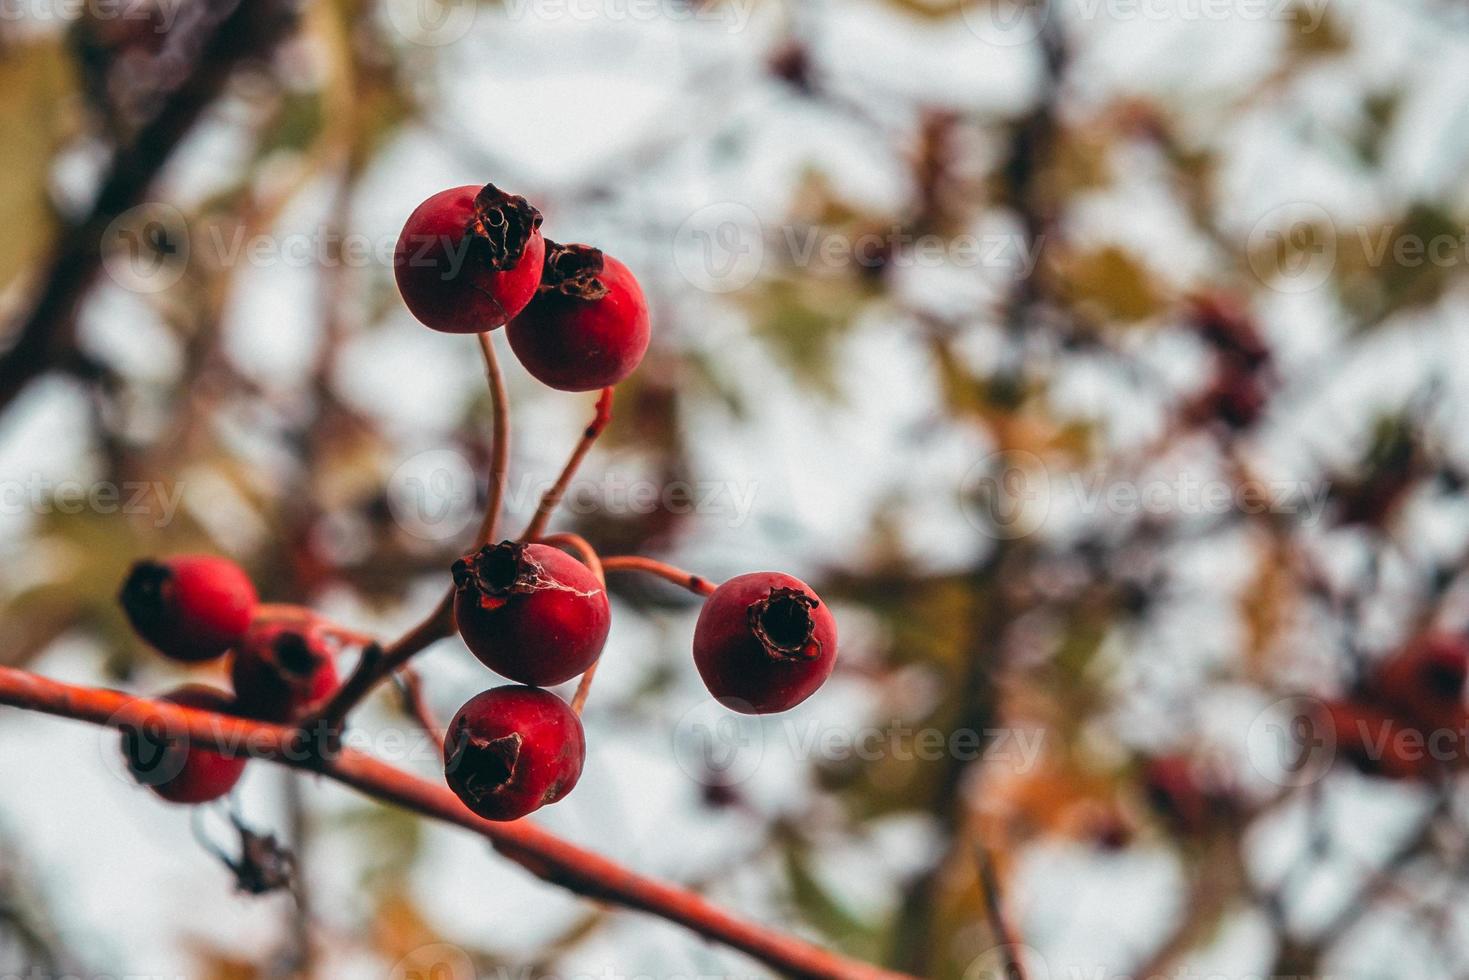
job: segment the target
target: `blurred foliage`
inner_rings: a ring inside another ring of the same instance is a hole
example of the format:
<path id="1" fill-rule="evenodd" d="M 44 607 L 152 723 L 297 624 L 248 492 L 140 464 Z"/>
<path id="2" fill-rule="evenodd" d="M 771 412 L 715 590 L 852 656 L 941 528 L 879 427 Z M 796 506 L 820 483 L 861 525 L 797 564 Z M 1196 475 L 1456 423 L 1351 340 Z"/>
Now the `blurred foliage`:
<path id="1" fill-rule="evenodd" d="M 759 815 L 779 881 L 780 918 L 853 954 L 937 978 L 965 978 L 995 940 L 976 877 L 973 844 L 995 850 L 1007 886 L 1040 845 L 1066 844 L 1106 859 L 1133 848 L 1168 848 L 1186 884 L 1162 941 L 1119 974 L 1164 975 L 1221 934 L 1233 909 L 1257 910 L 1275 933 L 1276 974 L 1315 975 L 1342 934 L 1301 936 L 1291 916 L 1293 878 L 1258 882 L 1242 871 L 1250 834 L 1277 807 L 1314 805 L 1300 786 L 1264 793 L 1205 731 L 1204 706 L 1227 690 L 1266 705 L 1301 693 L 1335 699 L 1423 627 L 1464 630 L 1462 536 L 1448 520 L 1434 550 L 1420 547 L 1411 509 L 1434 487 L 1460 505 L 1463 469 L 1431 383 L 1386 408 L 1351 395 L 1328 404 L 1330 446 L 1303 443 L 1289 428 L 1383 334 L 1455 315 L 1464 264 L 1398 250 L 1463 236 L 1465 196 L 1383 193 L 1371 218 L 1355 224 L 1319 208 L 1274 234 L 1255 234 L 1224 187 L 1235 137 L 1256 111 L 1293 110 L 1276 128 L 1381 184 L 1412 93 L 1375 81 L 1360 94 L 1355 122 L 1313 118 L 1308 87 L 1336 85 L 1373 40 L 1330 11 L 1319 25 L 1295 8 L 1272 67 L 1243 91 L 1110 93 L 1084 75 L 1094 39 L 1065 11 L 1037 9 L 1035 97 L 1009 110 L 933 104 L 836 80 L 802 14 L 768 54 L 771 102 L 721 128 L 639 143 L 632 167 L 652 175 L 689 145 L 739 167 L 769 115 L 790 108 L 862 129 L 871 155 L 902 176 L 903 200 L 887 207 L 857 204 L 819 158 L 796 177 L 765 274 L 722 302 L 782 376 L 843 412 L 842 355 L 861 323 L 901 333 L 934 377 L 932 426 L 991 452 L 1031 456 L 1056 477 L 1101 472 L 1112 483 L 1142 482 L 1157 467 L 1226 476 L 1232 487 L 1282 474 L 1330 491 L 1327 521 L 1233 507 L 1220 514 L 1100 512 L 1016 541 L 986 522 L 971 478 L 941 491 L 979 517 L 963 561 L 933 562 L 904 529 L 937 513 L 936 499 L 885 495 L 812 584 L 866 624 L 841 673 L 861 690 L 872 723 L 982 735 L 982 750 L 1020 731 L 1046 734 L 1033 768 L 977 756 L 918 759 L 890 744 L 874 758 L 814 761 L 814 797 Z M 55 365 L 86 392 L 88 462 L 99 480 L 188 480 L 193 492 L 171 523 L 55 507 L 25 528 L 0 585 L 6 621 L 0 663 L 28 664 L 65 637 L 90 640 L 119 681 L 141 660 L 112 597 L 130 561 L 148 552 L 235 550 L 271 599 L 312 603 L 344 589 L 372 608 L 399 614 L 409 584 L 441 573 L 453 544 L 417 541 L 395 522 L 383 486 L 403 452 L 402 440 L 339 385 L 344 346 L 402 314 L 387 272 L 322 268 L 322 339 L 299 383 L 270 384 L 235 362 L 224 331 L 239 268 L 197 261 L 170 291 L 136 297 L 178 350 L 177 374 L 142 377 L 94 352 Z M 453 141 L 435 128 L 436 48 L 391 37 L 376 0 L 317 0 L 304 6 L 297 38 L 242 71 L 213 119 L 244 147 L 214 194 L 184 207 L 191 228 L 249 235 L 274 229 L 293 204 L 326 187 L 333 229 L 353 228 L 353 193 L 404 135 Z M 4 36 L 0 67 L 1 281 L 23 309 L 58 221 L 85 210 L 58 179 L 126 143 L 139 124 L 129 92 L 158 40 L 83 19 L 65 36 Z M 623 388 L 603 451 L 631 454 L 653 481 L 693 480 L 712 437 L 692 423 L 715 415 L 745 425 L 760 387 L 740 383 L 696 339 L 707 311 L 677 301 L 684 284 L 660 272 L 656 347 Z M 315 967 L 364 948 L 388 963 L 440 940 L 409 886 L 425 841 L 416 818 L 363 807 L 313 832 L 351 836 L 367 857 L 359 936 L 316 939 Z M 811 260 L 803 248 L 898 234 L 957 234 L 993 218 L 1042 255 L 1033 276 L 984 267 L 953 288 L 914 285 L 888 253 L 866 263 Z M 819 873 L 824 844 L 865 840 L 883 821 L 920 816 L 940 841 L 937 858 L 898 880 L 888 910 L 859 908 Z M 1126 234 L 1080 234 L 1082 212 L 1135 179 L 1137 166 L 1210 260 L 1207 273 L 1174 268 Z M 574 525 L 607 552 L 679 556 L 698 523 L 664 504 L 645 513 L 580 514 Z M 1329 261 L 1319 300 L 1334 329 L 1309 358 L 1281 343 L 1295 326 L 1279 309 L 1291 277 Z M 608 221 L 646 211 L 639 184 L 620 172 L 589 180 L 564 197 Z M 619 599 L 663 633 L 691 602 L 658 583 L 615 582 Z M 485 471 L 489 407 L 482 395 L 445 432 L 443 441 Z M 658 659 L 617 710 L 634 720 L 673 685 L 673 653 Z M 975 12 L 956 0 L 886 0 L 895 13 L 938 29 Z M 202 977 L 289 976 L 278 963 L 246 962 L 201 943 Z M 546 970 L 598 930 L 605 913 L 594 910 L 541 952 Z M 1239 309 L 1231 336 L 1204 305 L 1188 301 L 1193 290 L 1221 290 Z M 1445 863 L 1453 850 L 1426 834 L 1403 859 Z M 1077 376 L 1108 372 L 1115 392 L 1077 400 Z M 710 807 L 755 806 L 730 787 L 703 786 Z M 1125 394 L 1145 421 L 1140 441 L 1114 409 Z M 206 518 L 212 508 L 237 516 L 245 535 Z M 505 963 L 488 936 L 476 962 Z M 456 157 L 484 163 L 481 148 L 449 145 Z M 1263 355 L 1218 339 L 1257 339 Z"/>

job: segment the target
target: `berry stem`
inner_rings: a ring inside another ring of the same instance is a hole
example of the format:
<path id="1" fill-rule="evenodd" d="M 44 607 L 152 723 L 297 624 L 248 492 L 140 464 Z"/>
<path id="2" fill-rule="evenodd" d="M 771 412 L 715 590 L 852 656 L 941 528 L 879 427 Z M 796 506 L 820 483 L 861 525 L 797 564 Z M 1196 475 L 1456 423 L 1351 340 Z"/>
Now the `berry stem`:
<path id="1" fill-rule="evenodd" d="M 417 721 L 424 732 L 435 744 L 441 761 L 445 758 L 444 728 L 440 725 L 424 695 L 421 676 L 417 670 L 410 665 L 405 665 L 396 673 L 395 678 L 400 690 L 404 710 Z"/>
<path id="2" fill-rule="evenodd" d="M 510 429 L 509 404 L 503 374 L 500 367 L 490 332 L 480 332 L 477 336 L 484 360 L 494 413 L 492 455 L 486 511 L 471 551 L 494 540 L 505 494 L 510 448 Z"/>
<path id="3" fill-rule="evenodd" d="M 592 421 L 587 427 L 557 481 L 545 494 L 533 518 L 521 537 L 520 541 L 532 541 L 541 538 L 552 515 L 559 504 L 582 462 L 612 419 L 613 388 L 609 387 L 602 390 L 596 405 L 596 413 Z"/>
<path id="4" fill-rule="evenodd" d="M 977 845 L 976 852 L 979 878 L 987 915 L 994 938 L 1000 944 L 1005 966 L 1005 976 L 1014 980 L 1028 980 L 1029 975 L 1020 954 L 1022 943 L 1005 911 L 1003 895 L 992 857 L 984 845 Z"/>
<path id="5" fill-rule="evenodd" d="M 578 557 L 605 586 L 605 578 L 603 564 L 599 555 L 589 541 L 580 535 L 570 532 L 562 532 L 538 538 L 540 543 L 566 548 L 576 553 Z"/>
<path id="6" fill-rule="evenodd" d="M 496 850 L 537 877 L 595 901 L 647 912 L 741 951 L 780 973 L 824 980 L 915 980 L 911 976 L 886 970 L 832 953 L 801 939 L 733 915 L 692 891 L 638 874 L 616 862 L 557 837 L 527 820 L 496 824 L 473 816 L 445 785 L 428 782 L 349 748 L 329 759 L 302 749 L 297 729 L 139 698 L 122 693 L 61 683 L 23 670 L 0 666 L 0 704 L 125 730 L 160 726 L 201 745 L 228 753 L 242 754 L 317 773 L 378 800 L 436 820 L 462 827 L 488 840 Z"/>
<path id="7" fill-rule="evenodd" d="M 608 572 L 639 572 L 654 575 L 702 597 L 709 597 L 717 588 L 715 583 L 706 578 L 657 560 L 640 556 L 615 556 L 602 559 L 602 566 Z"/>
<path id="8" fill-rule="evenodd" d="M 258 625 L 298 625 L 308 628 L 313 627 L 322 633 L 347 645 L 364 647 L 377 641 L 369 634 L 337 623 L 306 607 L 289 604 L 260 604 L 257 608 L 251 624 Z"/>
<path id="9" fill-rule="evenodd" d="M 300 725 L 301 732 L 324 731 L 331 735 L 340 733 L 350 712 L 369 695 L 376 685 L 402 667 L 415 655 L 451 633 L 453 629 L 452 604 L 454 592 L 450 588 L 426 618 L 396 642 L 385 648 L 374 644 L 366 647 L 353 672 L 325 705 L 310 714 Z"/>
<path id="10" fill-rule="evenodd" d="M 589 543 L 579 535 L 567 533 L 551 537 L 561 539 L 574 549 L 579 551 L 605 592 L 606 584 L 605 571 L 599 556 Z M 577 716 L 581 715 L 601 659 L 600 655 L 586 670 L 581 677 L 570 704 L 572 710 Z"/>

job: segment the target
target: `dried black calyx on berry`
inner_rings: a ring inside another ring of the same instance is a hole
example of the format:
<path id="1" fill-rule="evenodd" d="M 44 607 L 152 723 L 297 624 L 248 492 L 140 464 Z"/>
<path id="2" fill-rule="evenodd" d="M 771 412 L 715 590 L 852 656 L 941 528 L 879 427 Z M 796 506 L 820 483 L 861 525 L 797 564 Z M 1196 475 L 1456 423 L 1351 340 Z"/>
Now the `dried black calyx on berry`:
<path id="1" fill-rule="evenodd" d="M 1437 660 L 1425 665 L 1421 672 L 1422 681 L 1426 689 L 1432 696 L 1449 700 L 1455 700 L 1461 697 L 1466 681 L 1466 673 L 1465 664 L 1461 662 L 1450 663 Z"/>
<path id="2" fill-rule="evenodd" d="M 446 761 L 446 773 L 461 773 L 460 785 L 465 793 L 477 802 L 509 785 L 514 776 L 523 743 L 523 736 L 518 731 L 493 739 L 479 738 L 461 731 L 458 738 L 453 740 Z"/>
<path id="3" fill-rule="evenodd" d="M 303 635 L 293 632 L 284 632 L 276 639 L 272 647 L 274 665 L 281 676 L 291 685 L 297 687 L 306 687 L 310 685 L 314 675 L 320 664 L 320 656 Z"/>
<path id="4" fill-rule="evenodd" d="M 797 589 L 774 588 L 766 598 L 751 604 L 747 612 L 750 629 L 771 656 L 780 659 L 813 659 L 821 655 L 821 643 L 815 639 L 815 619 L 812 614 L 819 600 Z"/>
<path id="5" fill-rule="evenodd" d="M 523 197 L 508 194 L 487 183 L 475 196 L 473 217 L 468 229 L 473 254 L 495 271 L 503 271 L 515 268 L 520 261 L 532 236 L 542 222 L 542 214 Z"/>
<path id="6" fill-rule="evenodd" d="M 135 564 L 120 590 L 119 601 L 130 620 L 139 629 L 146 630 L 150 627 L 162 625 L 167 616 L 173 600 L 174 577 L 171 569 L 163 564 L 145 559 Z"/>
<path id="7" fill-rule="evenodd" d="M 599 278 L 606 267 L 602 250 L 583 244 L 564 245 L 547 240 L 543 273 L 539 291 L 554 292 L 585 300 L 597 300 L 607 295 L 609 289 Z"/>
<path id="8" fill-rule="evenodd" d="M 479 550 L 456 561 L 450 570 L 457 590 L 474 590 L 487 606 L 501 604 L 515 594 L 535 591 L 543 585 L 541 565 L 530 556 L 524 544 L 507 541 L 494 545 L 486 545 Z"/>

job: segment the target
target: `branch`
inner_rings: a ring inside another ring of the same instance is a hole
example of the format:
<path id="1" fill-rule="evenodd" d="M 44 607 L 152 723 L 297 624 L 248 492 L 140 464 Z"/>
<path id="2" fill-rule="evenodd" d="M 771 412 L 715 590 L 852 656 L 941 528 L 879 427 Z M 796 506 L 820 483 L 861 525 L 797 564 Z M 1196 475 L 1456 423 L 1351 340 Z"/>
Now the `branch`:
<path id="1" fill-rule="evenodd" d="M 586 429 L 557 481 L 543 497 L 535 515 L 521 537 L 521 541 L 534 541 L 542 536 L 550 518 L 561 501 L 577 470 L 597 439 L 610 422 L 613 399 L 613 388 L 609 387 L 602 390 L 597 403 L 595 416 Z"/>
<path id="2" fill-rule="evenodd" d="M 486 839 L 501 853 L 540 878 L 591 899 L 646 912 L 684 926 L 702 936 L 741 951 L 773 969 L 798 976 L 834 980 L 900 980 L 907 976 L 851 960 L 770 928 L 737 917 L 684 888 L 642 876 L 610 860 L 564 840 L 528 822 L 492 823 L 470 813 L 446 786 L 422 780 L 348 748 L 328 760 L 306 749 L 295 728 L 245 720 L 104 690 L 69 685 L 20 670 L 0 667 L 0 703 L 120 729 L 157 729 L 221 751 L 252 756 L 311 771 L 358 790 L 365 795 L 468 830 Z"/>
<path id="3" fill-rule="evenodd" d="M 76 358 L 75 328 L 76 311 L 102 265 L 101 238 L 110 222 L 140 202 L 180 142 L 223 89 L 237 65 L 254 54 L 270 50 L 295 21 L 293 5 L 273 0 L 201 0 L 181 13 L 180 23 L 167 39 L 171 54 L 190 53 L 194 57 L 181 73 L 174 68 L 165 74 L 161 108 L 138 132 L 130 144 L 118 150 L 96 196 L 90 214 L 63 230 L 43 273 L 38 278 L 43 285 L 26 315 L 9 331 L 14 340 L 0 360 L 0 411 L 7 407 L 33 379 Z M 157 65 L 160 72 L 171 66 Z"/>
<path id="4" fill-rule="evenodd" d="M 616 556 L 603 559 L 603 567 L 607 572 L 619 571 L 623 572 L 632 571 L 654 575 L 702 597 L 709 597 L 717 588 L 716 584 L 706 578 L 654 559 L 638 556 Z"/>
<path id="5" fill-rule="evenodd" d="M 493 428 L 492 457 L 486 510 L 472 551 L 494 540 L 505 493 L 510 450 L 509 407 L 508 397 L 491 334 L 487 331 L 477 334 L 483 357 L 494 411 Z"/>

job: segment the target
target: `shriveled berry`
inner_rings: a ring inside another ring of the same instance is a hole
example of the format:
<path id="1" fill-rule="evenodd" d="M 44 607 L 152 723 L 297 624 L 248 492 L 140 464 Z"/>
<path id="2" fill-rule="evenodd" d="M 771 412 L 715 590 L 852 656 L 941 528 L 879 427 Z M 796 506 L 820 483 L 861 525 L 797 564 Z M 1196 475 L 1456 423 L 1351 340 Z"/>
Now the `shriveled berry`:
<path id="1" fill-rule="evenodd" d="M 828 608 L 807 585 L 791 576 L 771 571 L 738 576 L 723 584 L 708 598 L 698 620 L 694 636 L 694 659 L 709 693 L 731 709 L 752 715 L 787 711 L 813 694 L 833 671 L 837 654 L 837 628 Z"/>
<path id="2" fill-rule="evenodd" d="M 252 628 L 237 647 L 231 667 L 231 678 L 240 710 L 248 716 L 262 720 L 285 722 L 298 718 L 306 709 L 334 693 L 340 682 L 332 651 L 318 631 L 312 628 L 277 624 L 264 624 Z"/>
<path id="3" fill-rule="evenodd" d="M 166 724 L 149 718 L 136 729 L 124 731 L 121 742 L 125 762 L 135 779 L 165 800 L 176 803 L 193 804 L 211 801 L 228 794 L 241 777 L 248 760 L 244 757 L 229 757 L 213 750 L 190 746 L 185 733 L 170 731 Z M 227 693 L 204 685 L 190 684 L 178 688 L 158 699 L 176 705 L 229 714 L 236 713 L 234 701 Z"/>
<path id="4" fill-rule="evenodd" d="M 242 569 L 229 559 L 206 555 L 184 555 L 162 560 L 147 560 L 136 563 L 121 588 L 119 601 L 136 632 L 164 655 L 180 661 L 199 662 L 220 656 L 243 636 L 250 624 L 258 601 L 255 587 Z"/>
<path id="5" fill-rule="evenodd" d="M 486 547 L 457 561 L 452 568 L 456 591 L 454 607 L 457 626 L 469 649 L 487 666 L 508 679 L 524 684 L 550 687 L 583 673 L 600 655 L 610 628 L 610 608 L 604 587 L 584 565 L 552 546 L 507 542 Z"/>
<path id="6" fill-rule="evenodd" d="M 642 360 L 650 341 L 649 309 L 635 276 L 619 261 L 590 246 L 547 242 L 544 272 L 538 294 L 506 330 L 512 349 L 529 373 L 548 386 L 565 391 L 588 391 L 615 385 L 631 374 Z"/>
<path id="7" fill-rule="evenodd" d="M 515 820 L 564 797 L 579 781 L 585 758 L 585 738 L 580 719 L 558 696 L 534 687 L 508 686 L 488 690 L 467 701 L 447 727 L 445 773 L 448 784 L 471 811 L 489 820 Z"/>
<path id="8" fill-rule="evenodd" d="M 542 274 L 545 244 L 539 229 L 543 217 L 523 197 L 507 194 L 491 184 L 461 186 L 437 193 L 420 204 L 407 220 L 396 245 L 394 263 L 397 283 L 407 307 L 422 323 L 436 330 L 452 333 L 475 333 L 499 328 L 519 313 L 534 296 Z"/>

